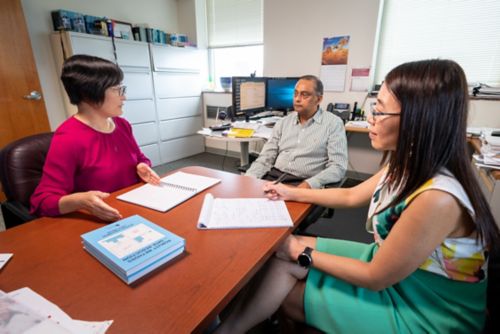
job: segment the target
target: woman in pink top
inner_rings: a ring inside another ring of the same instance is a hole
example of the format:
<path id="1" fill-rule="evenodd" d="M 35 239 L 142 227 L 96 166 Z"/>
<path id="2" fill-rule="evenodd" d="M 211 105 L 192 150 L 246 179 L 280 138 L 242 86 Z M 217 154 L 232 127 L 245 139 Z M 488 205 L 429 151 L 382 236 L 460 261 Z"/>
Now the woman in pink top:
<path id="1" fill-rule="evenodd" d="M 151 162 L 141 151 L 134 138 L 130 124 L 121 117 L 126 87 L 120 84 L 123 79 L 123 73 L 117 65 L 104 59 L 86 55 L 74 55 L 64 62 L 61 78 L 71 103 L 77 106 L 78 112 L 59 126 L 54 135 L 46 160 L 41 181 L 31 198 L 31 212 L 39 216 L 55 216 L 83 209 L 88 211 L 102 220 L 113 221 L 121 218 L 119 211 L 104 202 L 109 193 L 131 185 L 141 180 L 155 184 L 159 184 L 159 176 L 150 168 Z"/>

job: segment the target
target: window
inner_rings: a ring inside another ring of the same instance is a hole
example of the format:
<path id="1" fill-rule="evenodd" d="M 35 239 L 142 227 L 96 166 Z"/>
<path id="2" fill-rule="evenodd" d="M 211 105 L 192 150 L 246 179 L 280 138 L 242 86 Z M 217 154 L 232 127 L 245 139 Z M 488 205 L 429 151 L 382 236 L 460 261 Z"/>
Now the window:
<path id="1" fill-rule="evenodd" d="M 379 28 L 379 40 L 375 66 L 375 83 L 380 83 L 388 72 L 397 65 L 405 62 L 432 58 L 451 59 L 460 64 L 465 71 L 469 84 L 483 83 L 493 86 L 500 87 L 500 0 L 484 0 L 479 2 L 475 0 L 462 0 L 458 1 L 442 0 L 385 0 L 383 6 L 383 14 Z"/>
<path id="2" fill-rule="evenodd" d="M 253 72 L 258 76 L 262 76 L 263 70 L 263 49 L 262 0 L 207 0 L 207 12 L 209 55 L 210 59 L 210 72 L 215 84 L 220 87 L 220 77 L 225 76 L 250 76 Z"/>

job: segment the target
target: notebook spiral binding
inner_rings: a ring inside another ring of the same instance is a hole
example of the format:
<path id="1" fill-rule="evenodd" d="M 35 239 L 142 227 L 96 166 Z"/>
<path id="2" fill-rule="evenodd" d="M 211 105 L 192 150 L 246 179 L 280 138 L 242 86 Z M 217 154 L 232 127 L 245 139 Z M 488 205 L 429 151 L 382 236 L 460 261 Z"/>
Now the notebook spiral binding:
<path id="1" fill-rule="evenodd" d="M 195 193 L 197 192 L 197 189 L 185 186 L 169 183 L 165 182 L 161 182 L 161 185 L 166 187 L 175 188 L 173 189 L 178 189 Z"/>

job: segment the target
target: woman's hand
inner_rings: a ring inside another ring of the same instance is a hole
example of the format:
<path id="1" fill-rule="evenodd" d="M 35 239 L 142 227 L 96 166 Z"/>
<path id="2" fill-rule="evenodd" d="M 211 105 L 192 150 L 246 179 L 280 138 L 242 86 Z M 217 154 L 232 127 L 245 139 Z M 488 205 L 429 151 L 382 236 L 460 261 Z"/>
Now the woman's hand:
<path id="1" fill-rule="evenodd" d="M 265 184 L 263 189 L 266 194 L 267 198 L 271 199 L 272 200 L 295 200 L 294 192 L 297 188 L 296 187 L 288 186 L 284 185 L 280 183 L 276 184 L 272 182 L 269 182 Z"/>
<path id="2" fill-rule="evenodd" d="M 160 178 L 157 173 L 153 170 L 146 164 L 142 162 L 137 165 L 136 170 L 137 168 L 137 173 L 141 179 L 145 182 L 150 183 L 154 185 L 158 185 L 160 182 Z"/>
<path id="3" fill-rule="evenodd" d="M 59 209 L 61 214 L 63 214 L 83 209 L 88 211 L 93 215 L 104 221 L 115 221 L 122 218 L 122 216 L 117 209 L 113 208 L 102 200 L 109 196 L 109 193 L 98 191 L 90 191 L 77 193 L 64 196 L 59 200 Z"/>
<path id="4" fill-rule="evenodd" d="M 281 244 L 279 249 L 276 252 L 276 256 L 284 260 L 295 262 L 300 254 L 304 249 L 306 245 L 301 243 L 294 235 L 289 235 L 285 241 Z"/>

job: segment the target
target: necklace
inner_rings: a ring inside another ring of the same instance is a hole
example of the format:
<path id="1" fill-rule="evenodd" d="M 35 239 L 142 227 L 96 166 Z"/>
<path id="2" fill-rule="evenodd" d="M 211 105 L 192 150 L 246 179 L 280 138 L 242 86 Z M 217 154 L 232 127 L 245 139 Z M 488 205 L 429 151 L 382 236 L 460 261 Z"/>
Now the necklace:
<path id="1" fill-rule="evenodd" d="M 115 124 L 111 118 L 107 117 L 104 124 L 97 124 L 83 115 L 77 113 L 75 116 L 78 120 L 95 130 L 95 131 L 103 133 L 109 133 L 113 132 L 115 125 Z"/>

